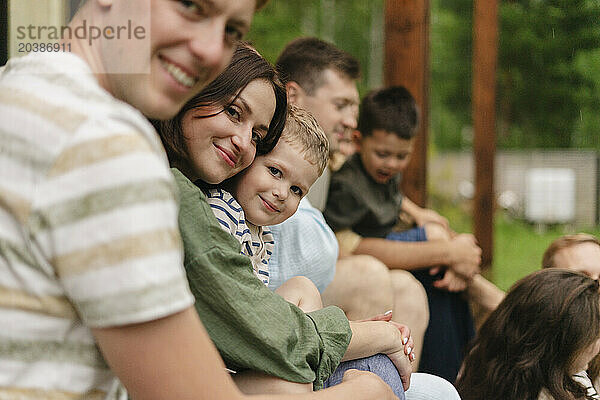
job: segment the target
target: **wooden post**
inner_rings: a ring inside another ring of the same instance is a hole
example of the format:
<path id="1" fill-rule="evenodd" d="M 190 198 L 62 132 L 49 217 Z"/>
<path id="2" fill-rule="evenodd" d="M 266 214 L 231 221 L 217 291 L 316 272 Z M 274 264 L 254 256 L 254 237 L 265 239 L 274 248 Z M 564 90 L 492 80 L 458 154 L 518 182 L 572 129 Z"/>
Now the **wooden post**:
<path id="1" fill-rule="evenodd" d="M 7 64 L 9 51 L 8 50 L 8 42 L 9 44 L 8 33 L 9 32 L 8 23 L 9 19 L 8 0 L 0 0 L 0 66 Z"/>
<path id="2" fill-rule="evenodd" d="M 403 191 L 412 200 L 420 206 L 425 206 L 427 198 L 427 152 L 428 134 L 429 46 L 429 0 L 385 0 L 385 34 L 384 79 L 386 85 L 404 85 L 415 98 L 420 108 L 421 123 L 415 142 L 415 146 L 411 161 L 403 176 Z"/>
<path id="3" fill-rule="evenodd" d="M 497 58 L 498 48 L 498 0 L 474 0 L 473 67 L 472 105 L 474 132 L 475 187 L 473 227 L 475 235 L 482 249 L 482 268 L 491 266 L 493 254 L 493 220 L 495 204 L 494 187 L 494 167 L 496 143 L 496 107 L 495 103 Z"/>

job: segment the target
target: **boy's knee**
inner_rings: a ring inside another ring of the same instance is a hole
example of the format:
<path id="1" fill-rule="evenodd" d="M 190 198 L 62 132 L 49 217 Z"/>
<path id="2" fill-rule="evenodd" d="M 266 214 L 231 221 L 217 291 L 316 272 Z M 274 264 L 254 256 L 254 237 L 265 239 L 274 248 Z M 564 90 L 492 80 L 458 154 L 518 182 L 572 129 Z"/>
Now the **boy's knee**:
<path id="1" fill-rule="evenodd" d="M 304 276 L 296 276 L 290 279 L 297 287 L 301 292 L 301 297 L 312 303 L 321 303 L 321 295 L 318 289 L 314 283 L 308 278 Z"/>
<path id="2" fill-rule="evenodd" d="M 386 265 L 374 257 L 366 255 L 359 255 L 351 257 L 352 265 L 351 267 L 356 275 L 367 282 L 371 282 L 373 286 L 380 284 L 384 284 L 389 285 L 389 270 Z"/>
<path id="3" fill-rule="evenodd" d="M 350 320 L 368 318 L 391 309 L 394 303 L 394 295 L 389 271 L 386 265 L 371 256 L 360 255 L 343 258 L 337 262 L 336 273 L 333 283 L 323 292 L 323 300 L 325 304 L 333 304 L 342 308 Z"/>
<path id="4" fill-rule="evenodd" d="M 275 292 L 282 296 L 285 300 L 296 305 L 305 312 L 310 312 L 322 308 L 323 306 L 320 292 L 314 283 L 308 278 L 304 276 L 296 276 L 287 280 L 283 285 L 278 288 Z"/>
<path id="5" fill-rule="evenodd" d="M 352 368 L 360 371 L 368 371 L 376 375 L 389 385 L 399 399 L 404 399 L 404 392 L 401 379 L 397 369 L 389 357 L 383 354 L 376 354 L 368 357 L 342 362 L 332 375 L 325 383 L 325 387 L 330 387 L 341 383 L 344 373 Z"/>
<path id="6" fill-rule="evenodd" d="M 427 223 L 422 227 L 424 227 L 426 235 L 428 241 L 442 240 L 447 241 L 451 239 L 450 234 L 446 228 L 439 224 L 435 223 Z"/>
<path id="7" fill-rule="evenodd" d="M 397 304 L 401 305 L 402 310 L 395 310 L 395 314 L 399 317 L 409 315 L 412 323 L 420 326 L 411 326 L 411 328 L 419 328 L 421 326 L 426 327 L 429 321 L 429 310 L 427 294 L 422 284 L 409 272 L 402 270 L 395 270 L 391 272 L 391 279 L 394 290 L 394 294 Z"/>
<path id="8" fill-rule="evenodd" d="M 315 284 L 308 278 L 304 276 L 295 276 L 287 280 L 292 284 L 304 293 L 309 294 L 320 294 Z"/>

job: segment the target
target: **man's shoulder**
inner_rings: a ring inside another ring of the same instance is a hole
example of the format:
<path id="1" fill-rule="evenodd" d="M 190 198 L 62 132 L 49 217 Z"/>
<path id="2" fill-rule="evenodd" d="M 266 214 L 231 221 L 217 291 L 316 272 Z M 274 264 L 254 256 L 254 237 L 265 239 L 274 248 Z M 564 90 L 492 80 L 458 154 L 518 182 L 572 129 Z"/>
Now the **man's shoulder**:
<path id="1" fill-rule="evenodd" d="M 85 192 L 97 196 L 107 196 L 126 187 L 150 187 L 149 182 L 156 184 L 143 195 L 164 195 L 171 199 L 172 191 L 165 193 L 163 183 L 171 184 L 166 156 L 156 133 L 148 121 L 137 111 L 114 98 L 100 86 L 87 65 L 78 57 L 68 54 L 45 56 L 35 54 L 10 61 L 0 75 L 0 131 L 7 146 L 20 150 L 2 153 L 0 163 L 14 169 L 14 173 L 2 177 L 3 184 L 14 188 L 16 198 L 34 201 L 40 207 L 45 207 L 54 202 L 70 201 L 70 206 L 80 201 L 88 201 Z M 64 202 L 67 211 L 74 210 Z"/>
<path id="2" fill-rule="evenodd" d="M 287 220 L 280 224 L 282 226 L 287 224 L 296 223 L 296 224 L 304 222 L 308 220 L 323 220 L 322 212 L 312 205 L 307 197 L 304 197 L 301 201 L 296 212 Z"/>
<path id="3" fill-rule="evenodd" d="M 101 87 L 88 65 L 80 58 L 70 53 L 41 54 L 37 53 L 10 60 L 0 74 L 0 93 L 2 103 L 18 110 L 29 121 L 28 126 L 33 126 L 37 122 L 50 128 L 49 123 L 61 132 L 70 136 L 81 132 L 81 127 L 85 127 L 85 132 L 91 131 L 90 127 L 94 127 L 96 132 L 100 129 L 104 128 L 110 131 L 136 131 L 149 139 L 154 147 L 158 144 L 156 134 L 147 120 L 138 110 L 114 97 Z"/>

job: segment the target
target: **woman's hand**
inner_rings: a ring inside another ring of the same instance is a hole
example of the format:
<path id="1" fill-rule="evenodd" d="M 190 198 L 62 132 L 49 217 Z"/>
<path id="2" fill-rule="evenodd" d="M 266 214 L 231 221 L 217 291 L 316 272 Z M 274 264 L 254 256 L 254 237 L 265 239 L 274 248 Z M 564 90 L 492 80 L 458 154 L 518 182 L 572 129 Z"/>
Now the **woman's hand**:
<path id="1" fill-rule="evenodd" d="M 378 314 L 374 316 L 367 318 L 359 320 L 355 320 L 352 322 L 356 322 L 377 321 L 383 321 L 388 322 L 391 320 L 392 316 L 392 310 L 390 310 L 382 314 Z"/>
<path id="2" fill-rule="evenodd" d="M 342 361 L 346 361 L 371 356 L 378 353 L 384 354 L 388 356 L 395 366 L 400 375 L 405 391 L 409 387 L 412 370 L 411 359 L 413 344 L 410 334 L 410 330 L 404 325 L 393 322 L 377 321 L 367 321 L 361 322 L 351 321 L 350 326 L 353 334 L 350 342 Z"/>
<path id="3" fill-rule="evenodd" d="M 414 343 L 408 326 L 398 323 L 394 321 L 389 321 L 390 324 L 394 325 L 401 335 L 404 346 L 404 353 L 408 358 L 410 362 L 414 361 L 415 355 L 413 351 L 414 347 Z"/>
<path id="4" fill-rule="evenodd" d="M 405 353 L 409 358 L 411 362 L 415 360 L 415 355 L 413 351 L 414 347 L 414 342 L 413 342 L 409 327 L 391 320 L 392 318 L 392 309 L 383 314 L 379 314 L 369 318 L 353 321 L 356 322 L 377 321 L 381 321 L 388 322 L 395 326 L 401 334 L 403 344 Z"/>
<path id="5" fill-rule="evenodd" d="M 405 391 L 410 387 L 410 378 L 412 371 L 412 360 L 402 350 L 392 353 L 386 354 L 390 359 L 395 366 L 401 378 L 402 384 Z"/>
<path id="6" fill-rule="evenodd" d="M 444 273 L 444 277 L 441 279 L 433 282 L 433 286 L 437 288 L 442 290 L 446 290 L 450 292 L 460 292 L 465 290 L 468 286 L 468 281 L 460 276 L 458 276 L 452 269 L 447 269 Z M 430 272 L 431 275 L 435 275 L 438 268 L 432 268 Z"/>
<path id="7" fill-rule="evenodd" d="M 410 333 L 410 329 L 405 325 L 391 321 L 387 322 L 392 325 L 400 335 L 398 338 L 400 339 L 403 345 L 397 350 L 392 350 L 385 353 L 390 359 L 395 366 L 401 378 L 404 390 L 408 390 L 410 383 L 410 376 L 412 372 L 412 362 L 416 358 L 412 350 L 415 347 Z"/>

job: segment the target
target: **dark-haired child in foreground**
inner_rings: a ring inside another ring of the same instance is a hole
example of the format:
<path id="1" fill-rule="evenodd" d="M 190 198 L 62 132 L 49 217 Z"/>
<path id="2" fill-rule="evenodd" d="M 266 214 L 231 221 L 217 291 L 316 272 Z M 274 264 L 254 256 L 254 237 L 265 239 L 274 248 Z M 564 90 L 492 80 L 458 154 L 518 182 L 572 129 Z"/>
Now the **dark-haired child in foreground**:
<path id="1" fill-rule="evenodd" d="M 332 177 L 324 216 L 338 238 L 342 252 L 373 255 L 391 268 L 396 268 L 394 260 L 398 253 L 397 242 L 449 241 L 452 237 L 476 244 L 472 235 L 457 235 L 449 229 L 448 221 L 433 210 L 421 208 L 402 194 L 399 187 L 403 171 L 408 164 L 413 149 L 419 116 L 415 100 L 404 87 L 390 87 L 370 92 L 361 102 L 356 143 L 358 150 Z M 459 265 L 449 268 L 430 268 L 411 271 L 426 289 L 430 311 L 430 322 L 425 334 L 419 369 L 442 377 L 453 382 L 462 361 L 464 348 L 474 334 L 473 322 L 468 305 L 457 292 L 464 289 L 467 281 L 478 271 L 471 265 Z M 415 228 L 400 232 L 395 228 L 399 221 L 401 212 L 410 215 L 416 224 Z M 413 255 L 424 261 L 419 264 L 427 265 L 427 249 L 419 250 Z"/>

